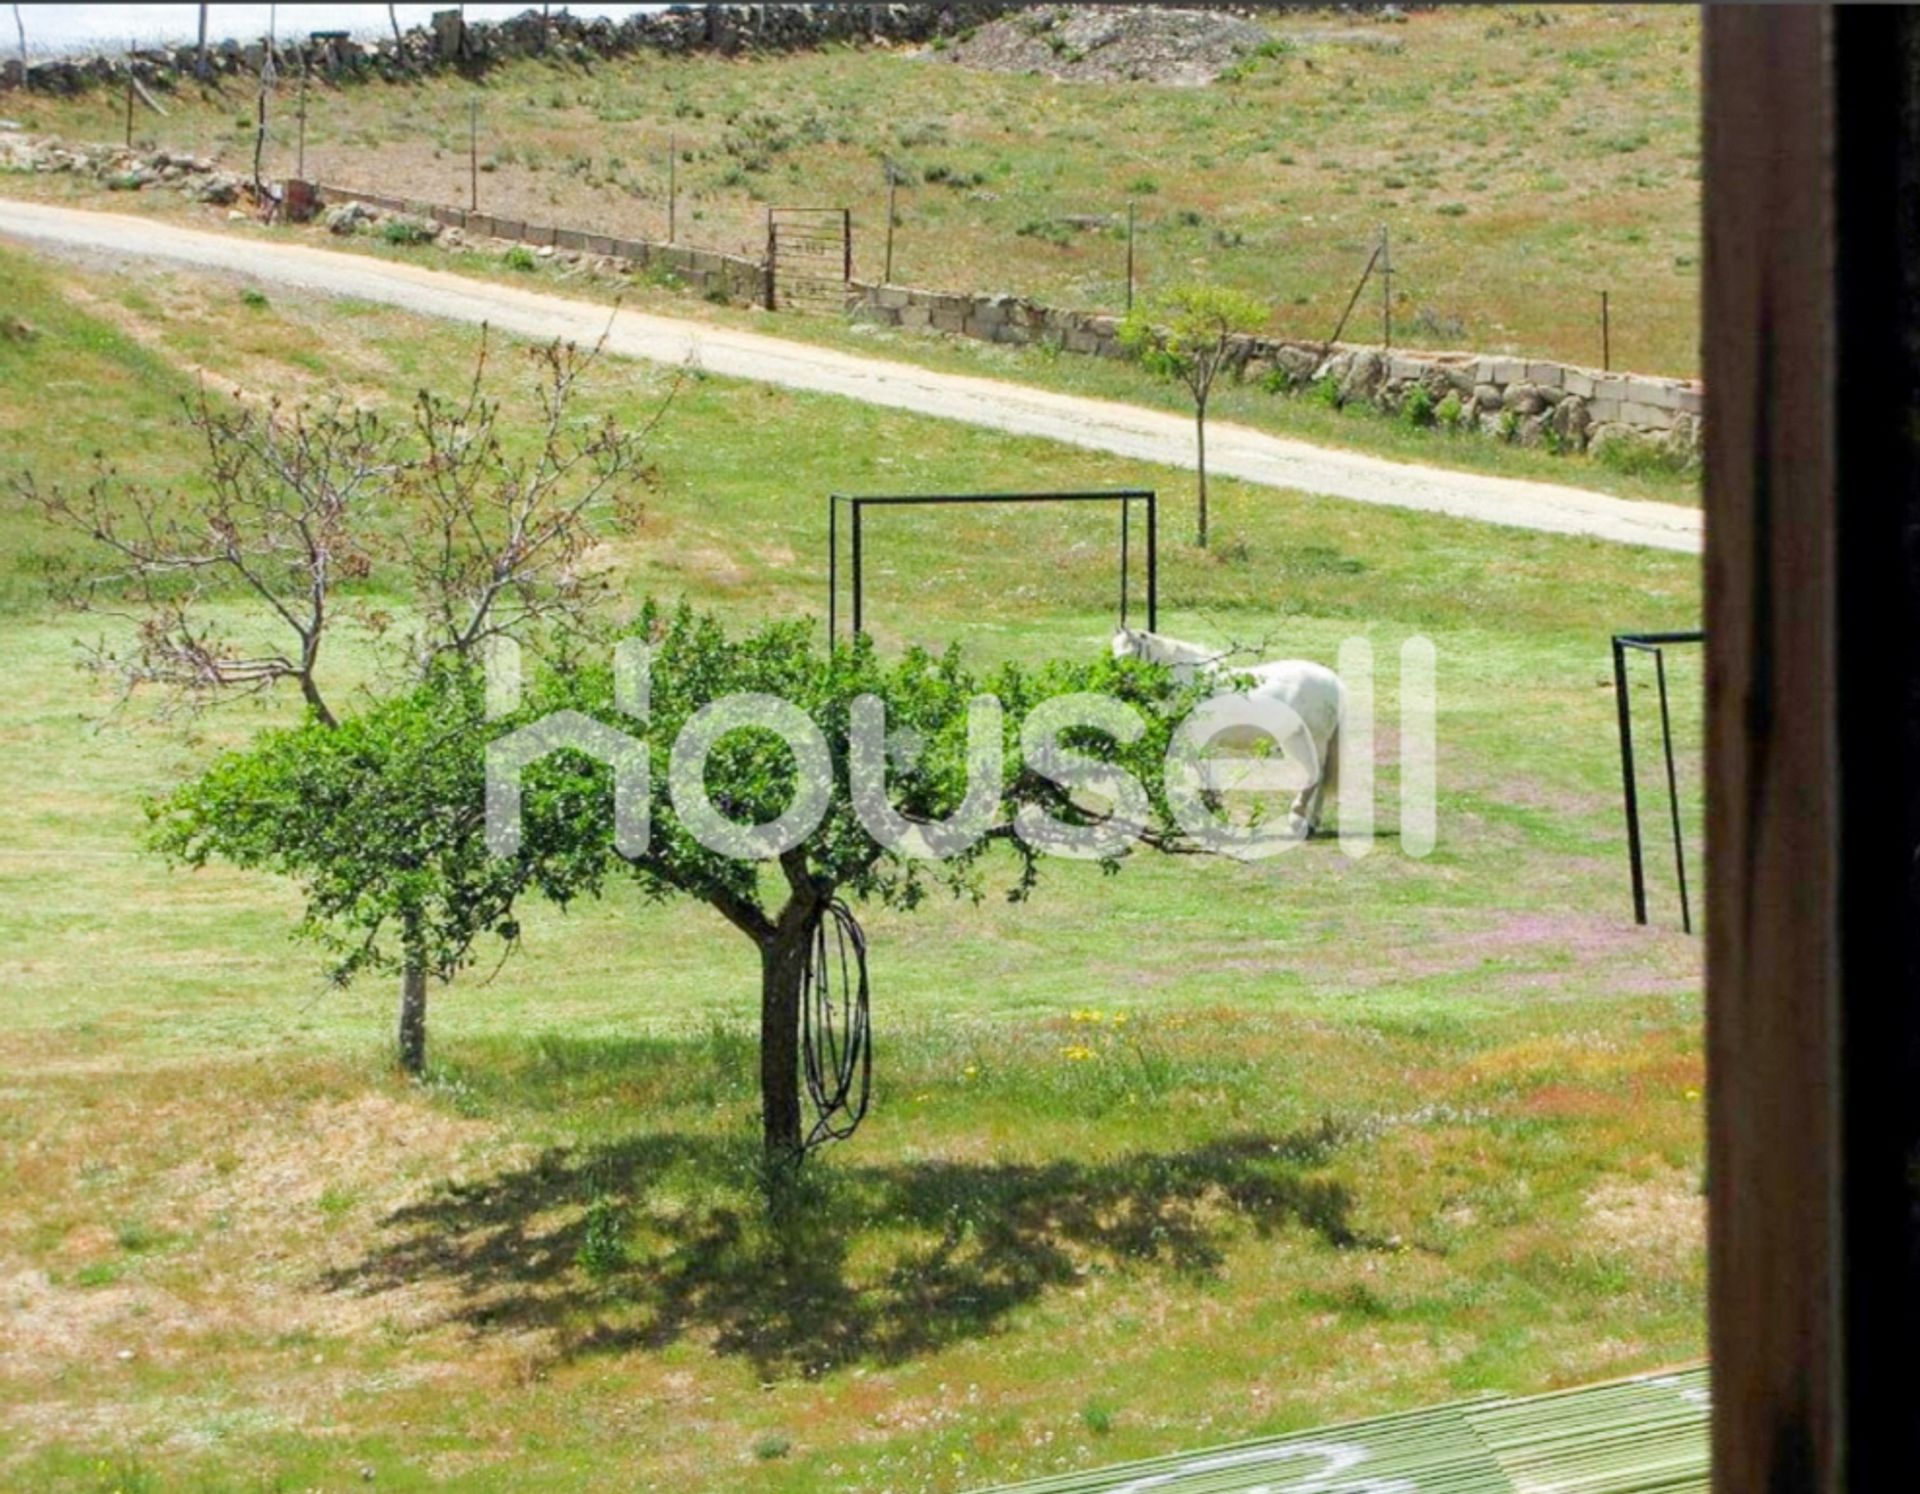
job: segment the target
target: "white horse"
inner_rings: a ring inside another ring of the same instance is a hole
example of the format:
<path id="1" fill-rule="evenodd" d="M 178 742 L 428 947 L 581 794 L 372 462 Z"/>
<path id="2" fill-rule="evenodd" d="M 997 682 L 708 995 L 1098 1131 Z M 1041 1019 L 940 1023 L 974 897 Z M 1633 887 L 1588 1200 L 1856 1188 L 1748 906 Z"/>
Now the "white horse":
<path id="1" fill-rule="evenodd" d="M 1345 688 L 1335 671 L 1307 660 L 1281 660 L 1238 668 L 1225 663 L 1230 652 L 1122 626 L 1112 637 L 1112 651 L 1116 658 L 1134 658 L 1167 666 L 1178 682 L 1248 680 L 1238 692 L 1256 703 L 1273 702 L 1285 707 L 1298 726 L 1277 741 L 1282 754 L 1307 776 L 1291 806 L 1290 821 L 1295 835 L 1307 839 L 1319 825 L 1326 789 L 1338 787 L 1339 746 L 1338 734 L 1345 710 Z M 1213 740 L 1227 746 L 1252 746 L 1271 739 L 1256 728 L 1223 731 Z"/>

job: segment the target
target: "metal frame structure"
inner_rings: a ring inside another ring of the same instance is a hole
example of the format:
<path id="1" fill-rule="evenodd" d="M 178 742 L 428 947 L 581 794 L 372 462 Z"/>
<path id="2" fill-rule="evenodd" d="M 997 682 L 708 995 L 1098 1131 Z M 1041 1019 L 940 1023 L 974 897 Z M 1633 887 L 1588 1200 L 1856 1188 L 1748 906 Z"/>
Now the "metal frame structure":
<path id="1" fill-rule="evenodd" d="M 849 512 L 852 634 L 857 637 L 864 629 L 863 514 L 868 507 L 881 507 L 1118 502 L 1121 512 L 1119 576 L 1119 618 L 1124 628 L 1129 616 L 1131 549 L 1131 516 L 1135 503 L 1146 504 L 1146 598 L 1148 631 L 1158 630 L 1158 545 L 1157 494 L 1148 488 L 1065 492 L 901 495 L 862 496 L 837 494 L 829 495 L 828 619 L 830 644 L 838 639 L 839 595 L 840 510 L 844 505 Z"/>
<path id="2" fill-rule="evenodd" d="M 1643 845 L 1641 838 L 1632 728 L 1632 716 L 1627 677 L 1627 656 L 1630 651 L 1651 654 L 1655 664 L 1671 828 L 1683 932 L 1692 933 L 1691 913 L 1674 755 L 1664 653 L 1668 645 L 1705 643 L 1703 631 L 1614 634 L 1611 641 L 1622 765 L 1624 802 L 1627 825 L 1633 902 L 1636 924 L 1648 923 Z"/>
<path id="3" fill-rule="evenodd" d="M 850 209 L 843 207 L 795 207 L 769 206 L 766 219 L 767 251 L 765 302 L 766 310 L 828 308 L 838 313 L 845 312 L 853 276 L 853 236 Z M 784 252 L 793 266 L 782 285 L 781 259 Z M 838 278 L 828 274 L 827 267 L 837 259 Z"/>

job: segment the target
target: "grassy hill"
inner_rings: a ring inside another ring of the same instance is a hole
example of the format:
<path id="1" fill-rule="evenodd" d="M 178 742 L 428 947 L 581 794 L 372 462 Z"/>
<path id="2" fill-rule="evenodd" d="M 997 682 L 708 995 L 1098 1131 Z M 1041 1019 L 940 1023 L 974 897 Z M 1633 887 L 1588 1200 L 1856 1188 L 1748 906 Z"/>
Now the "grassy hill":
<path id="1" fill-rule="evenodd" d="M 1379 653 L 1382 725 L 1392 728 L 1399 643 L 1432 637 L 1441 665 L 1440 849 L 1415 863 L 1386 841 L 1356 862 L 1325 841 L 1253 867 L 1155 856 L 1108 878 L 1087 865 L 1051 865 L 1037 902 L 863 911 L 876 953 L 877 1108 L 853 1144 L 821 1158 L 804 1217 L 776 1228 L 753 1191 L 752 951 L 703 908 L 648 906 L 626 891 L 573 911 L 534 910 L 518 956 L 436 992 L 430 1083 L 399 1083 L 385 1054 L 392 992 L 378 979 L 327 991 L 313 950 L 290 941 L 292 890 L 232 871 L 170 872 L 140 850 L 141 802 L 290 704 L 221 712 L 186 733 L 120 713 L 74 667 L 74 639 L 96 629 L 38 601 L 41 576 L 75 558 L 12 510 L 0 531 L 12 686 L 0 711 L 14 788 L 0 807 L 0 1174 L 10 1203 L 1 1221 L 0 1484 L 37 1488 L 427 1487 L 949 1491 L 1452 1398 L 1577 1382 L 1696 1357 L 1703 1340 L 1699 944 L 1627 922 L 1605 636 L 1624 619 L 1654 628 L 1698 620 L 1698 564 L 1690 559 L 1220 483 L 1212 555 L 1169 541 L 1163 587 L 1172 632 L 1271 636 L 1314 658 L 1363 631 Z M 169 409 L 203 375 L 253 396 L 341 388 L 386 409 L 465 374 L 471 335 L 374 307 L 259 294 L 185 274 L 119 275 L 0 254 L 0 302 L 34 332 L 0 339 L 0 474 L 85 475 L 95 447 L 191 483 L 194 453 Z M 1013 488 L 1038 466 L 1063 485 L 1186 484 L 1154 467 L 774 388 L 696 377 L 658 435 L 645 504 L 606 529 L 623 596 L 683 593 L 737 621 L 823 610 L 824 494 L 836 488 Z M 1031 659 L 1101 647 L 1114 547 L 1108 515 L 903 516 L 871 541 L 872 614 L 884 647 L 957 638 L 976 656 Z M 620 364 L 596 378 L 593 403 L 625 418 L 653 408 L 664 374 Z M 1378 785 L 1383 829 L 1393 829 L 1397 770 L 1390 729 Z M 1675 677 L 1686 740 L 1697 743 L 1697 681 Z"/>
<path id="2" fill-rule="evenodd" d="M 636 57 L 586 70 L 533 60 L 496 70 L 475 83 L 444 75 L 410 86 L 313 87 L 307 103 L 306 170 L 328 181 L 448 203 L 467 201 L 469 105 L 479 103 L 482 206 L 501 213 L 649 237 L 665 234 L 668 146 L 676 152 L 682 241 L 758 254 L 768 203 L 844 203 L 855 212 L 858 274 L 878 279 L 884 250 L 885 161 L 901 176 L 894 278 L 935 287 L 1007 290 L 1071 304 L 1116 306 L 1123 297 L 1126 203 L 1136 204 L 1140 274 L 1147 285 L 1202 273 L 1246 288 L 1272 305 L 1276 329 L 1315 337 L 1330 334 L 1384 224 L 1394 242 L 1395 340 L 1408 345 L 1514 351 L 1590 364 L 1600 361 L 1599 291 L 1611 292 L 1613 366 L 1658 374 L 1698 371 L 1698 16 L 1686 6 L 1446 7 L 1393 21 L 1300 10 L 1265 19 L 1273 39 L 1211 86 L 1058 81 L 956 65 L 941 54 L 839 49 L 762 59 Z M 142 138 L 250 161 L 254 101 L 232 86 L 220 94 L 181 93 L 166 120 L 141 115 Z M 24 125 L 85 138 L 118 138 L 121 100 L 104 92 L 74 100 L 15 100 Z M 296 88 L 282 81 L 267 165 L 277 175 L 294 169 Z M 1378 336 L 1378 300 L 1356 312 L 1355 336 Z"/>

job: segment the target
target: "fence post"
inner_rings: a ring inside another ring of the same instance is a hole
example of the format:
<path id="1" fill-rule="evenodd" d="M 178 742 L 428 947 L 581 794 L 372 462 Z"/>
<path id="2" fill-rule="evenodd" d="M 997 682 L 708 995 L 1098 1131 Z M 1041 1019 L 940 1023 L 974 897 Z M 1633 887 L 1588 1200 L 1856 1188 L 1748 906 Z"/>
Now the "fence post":
<path id="1" fill-rule="evenodd" d="M 303 180 L 306 176 L 304 160 L 308 97 L 309 73 L 305 49 L 303 46 L 300 53 L 301 61 L 300 84 L 297 114 L 297 152 L 296 177 Z"/>
<path id="2" fill-rule="evenodd" d="M 888 158 L 886 162 L 887 190 L 887 225 L 883 277 L 883 284 L 891 285 L 893 281 L 893 255 L 896 191 L 897 179 L 893 162 Z"/>
<path id="3" fill-rule="evenodd" d="M 766 277 L 765 282 L 765 309 L 770 312 L 776 310 L 776 260 L 777 250 L 776 229 L 773 209 L 769 206 L 767 213 Z"/>
<path id="4" fill-rule="evenodd" d="M 1126 290 L 1125 306 L 1126 312 L 1130 315 L 1133 309 L 1135 285 L 1135 203 L 1130 197 L 1127 206 Z"/>
<path id="5" fill-rule="evenodd" d="M 1380 267 L 1383 285 L 1383 349 L 1391 348 L 1392 328 L 1392 268 L 1389 230 L 1387 225 L 1383 224 L 1380 233 Z"/>
<path id="6" fill-rule="evenodd" d="M 677 134 L 670 131 L 669 142 L 668 173 L 668 213 L 667 242 L 671 244 L 677 241 Z"/>
<path id="7" fill-rule="evenodd" d="M 842 208 L 843 228 L 843 283 L 850 285 L 853 278 L 853 252 L 850 208 Z"/>
<path id="8" fill-rule="evenodd" d="M 477 189 L 478 175 L 477 142 L 478 101 L 476 97 L 470 99 L 470 134 L 470 193 L 469 212 L 477 212 Z"/>
<path id="9" fill-rule="evenodd" d="M 1609 292 L 1603 289 L 1600 293 L 1601 326 L 1602 336 L 1602 371 L 1610 371 L 1610 323 Z"/>

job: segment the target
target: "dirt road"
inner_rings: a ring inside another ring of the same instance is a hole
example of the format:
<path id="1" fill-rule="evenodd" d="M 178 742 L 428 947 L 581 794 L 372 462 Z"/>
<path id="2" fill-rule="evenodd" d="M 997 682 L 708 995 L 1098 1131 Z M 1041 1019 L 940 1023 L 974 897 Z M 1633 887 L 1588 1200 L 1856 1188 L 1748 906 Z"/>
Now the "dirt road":
<path id="1" fill-rule="evenodd" d="M 1177 466 L 1193 465 L 1192 424 L 1174 414 L 844 353 L 767 335 L 622 310 L 607 337 L 611 352 L 666 364 L 693 360 L 710 373 L 849 397 L 873 404 Z M 24 243 L 243 274 L 260 282 L 393 305 L 411 312 L 496 327 L 521 336 L 592 341 L 608 326 L 606 306 L 306 244 L 180 227 L 146 219 L 0 199 L 0 236 Z M 1543 531 L 1698 554 L 1701 547 L 1701 514 L 1692 508 L 1611 497 L 1571 487 L 1396 462 L 1220 423 L 1209 426 L 1210 470 L 1262 485 Z"/>

